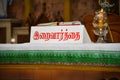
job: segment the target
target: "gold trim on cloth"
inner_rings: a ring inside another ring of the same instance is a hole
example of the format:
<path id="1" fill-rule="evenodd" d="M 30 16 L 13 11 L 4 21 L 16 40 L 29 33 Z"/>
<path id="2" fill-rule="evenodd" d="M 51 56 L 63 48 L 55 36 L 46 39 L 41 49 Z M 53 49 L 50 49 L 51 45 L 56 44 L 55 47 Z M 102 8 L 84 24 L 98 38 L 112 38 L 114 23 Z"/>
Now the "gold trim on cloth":
<path id="1" fill-rule="evenodd" d="M 38 69 L 47 70 L 45 69 L 54 70 L 78 70 L 82 71 L 80 70 L 89 71 L 99 71 L 114 72 L 120 72 L 120 67 L 118 66 L 95 66 L 87 65 L 89 66 L 85 65 L 66 65 L 58 64 L 60 65 L 50 64 L 1 64 L 0 67 L 2 69 Z"/>

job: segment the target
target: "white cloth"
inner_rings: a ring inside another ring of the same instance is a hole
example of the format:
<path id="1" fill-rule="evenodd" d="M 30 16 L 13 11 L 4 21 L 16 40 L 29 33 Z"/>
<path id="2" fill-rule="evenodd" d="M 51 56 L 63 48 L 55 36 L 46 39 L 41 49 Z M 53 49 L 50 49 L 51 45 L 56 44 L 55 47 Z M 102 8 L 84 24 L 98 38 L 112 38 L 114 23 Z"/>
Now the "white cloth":
<path id="1" fill-rule="evenodd" d="M 70 43 L 69 44 L 65 43 L 67 44 L 63 43 L 60 44 L 58 43 L 59 44 L 55 43 L 56 44 L 50 43 L 48 43 L 44 44 L 46 43 L 36 44 L 25 43 L 23 44 L 0 44 L 0 50 L 100 50 L 115 51 L 120 51 L 120 43 L 87 43 L 81 44 L 83 43 L 80 44 L 76 43 L 78 44 L 74 43 Z"/>

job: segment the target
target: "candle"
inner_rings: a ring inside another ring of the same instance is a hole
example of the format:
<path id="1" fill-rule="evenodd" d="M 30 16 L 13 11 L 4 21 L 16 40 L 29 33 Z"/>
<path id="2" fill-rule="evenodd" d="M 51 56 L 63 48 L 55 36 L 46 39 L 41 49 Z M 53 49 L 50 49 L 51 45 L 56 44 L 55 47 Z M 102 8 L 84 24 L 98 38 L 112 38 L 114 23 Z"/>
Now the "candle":
<path id="1" fill-rule="evenodd" d="M 101 9 L 98 14 L 98 26 L 99 28 L 103 28 L 103 11 L 104 13 L 103 9 Z"/>

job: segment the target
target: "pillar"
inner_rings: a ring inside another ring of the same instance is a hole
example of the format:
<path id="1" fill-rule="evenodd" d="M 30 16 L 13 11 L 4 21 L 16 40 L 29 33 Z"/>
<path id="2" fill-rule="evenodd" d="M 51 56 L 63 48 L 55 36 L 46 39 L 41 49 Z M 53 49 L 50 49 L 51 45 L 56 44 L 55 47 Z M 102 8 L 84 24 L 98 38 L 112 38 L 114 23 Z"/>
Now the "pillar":
<path id="1" fill-rule="evenodd" d="M 64 21 L 71 21 L 71 0 L 64 0 Z"/>
<path id="2" fill-rule="evenodd" d="M 120 0 L 119 1 L 119 16 L 120 14 Z"/>
<path id="3" fill-rule="evenodd" d="M 24 15 L 25 19 L 26 19 L 31 11 L 31 0 L 24 0 Z"/>

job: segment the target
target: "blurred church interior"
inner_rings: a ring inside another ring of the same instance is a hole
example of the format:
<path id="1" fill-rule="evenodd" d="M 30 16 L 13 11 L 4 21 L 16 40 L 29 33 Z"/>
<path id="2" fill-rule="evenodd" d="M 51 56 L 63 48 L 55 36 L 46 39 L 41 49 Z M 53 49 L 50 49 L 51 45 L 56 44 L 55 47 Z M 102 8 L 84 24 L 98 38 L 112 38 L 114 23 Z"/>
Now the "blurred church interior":
<path id="1" fill-rule="evenodd" d="M 99 3 L 98 5 L 98 0 L 12 0 L 10 4 L 7 4 L 7 17 L 3 18 L 0 18 L 0 43 L 3 44 L 11 43 L 11 40 L 14 39 L 15 41 L 15 43 L 29 43 L 30 41 L 30 34 L 31 26 L 36 26 L 36 25 L 41 23 L 58 22 L 62 22 L 79 21 L 85 26 L 92 41 L 94 42 L 96 41 L 96 37 L 92 31 L 93 31 L 93 28 L 92 23 L 95 11 L 99 10 L 100 8 Z M 58 70 L 59 71 L 53 70 L 37 70 L 28 69 L 25 71 L 24 69 L 18 70 L 16 69 L 16 71 L 11 69 L 12 70 L 7 69 L 3 71 L 1 68 L 0 70 L 0 78 L 1 80 L 4 79 L 9 80 L 8 78 L 12 78 L 10 80 L 110 80 L 110 78 L 115 77 L 116 77 L 120 80 L 120 72 L 111 72 L 87 71 L 80 71 L 74 70 L 76 71 Z M 120 0 L 109 0 L 111 5 L 113 2 L 114 4 L 114 6 L 108 10 L 108 19 L 110 28 L 113 36 L 114 42 L 115 43 L 120 43 Z M 111 39 L 109 35 L 108 34 L 108 38 L 111 42 Z M 17 73 L 17 71 L 19 72 L 19 74 L 15 74 Z M 116 80 L 118 79 L 114 79 L 112 80 Z"/>
<path id="2" fill-rule="evenodd" d="M 29 38 L 30 30 L 31 26 L 34 26 L 41 23 L 56 22 L 60 21 L 63 22 L 75 21 L 79 21 L 83 24 L 84 24 L 88 31 L 90 37 L 93 42 L 97 41 L 96 40 L 96 36 L 93 34 L 92 30 L 93 26 L 90 24 L 92 23 L 95 11 L 99 10 L 100 8 L 100 7 L 97 0 L 88 1 L 80 0 L 42 0 L 12 0 L 11 4 L 7 4 L 6 10 L 7 8 L 7 15 L 6 17 L 2 19 L 1 17 L 0 22 L 0 43 L 11 43 L 11 39 L 13 38 L 15 39 L 15 43 L 22 43 L 29 42 Z M 120 11 L 120 4 L 119 6 L 120 0 L 108 0 L 111 1 L 110 4 L 116 4 L 111 8 L 109 8 L 109 12 L 108 16 L 109 26 L 111 27 L 112 35 L 113 33 L 114 42 L 120 42 L 120 34 L 119 36 L 120 30 L 119 24 L 120 26 L 120 17 L 119 19 Z M 88 17 L 87 19 L 85 18 Z M 8 26 L 10 27 L 5 27 Z"/>

